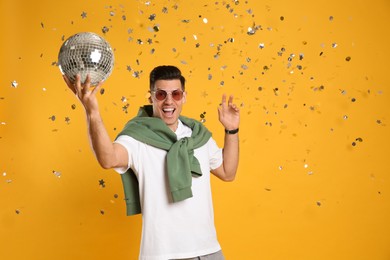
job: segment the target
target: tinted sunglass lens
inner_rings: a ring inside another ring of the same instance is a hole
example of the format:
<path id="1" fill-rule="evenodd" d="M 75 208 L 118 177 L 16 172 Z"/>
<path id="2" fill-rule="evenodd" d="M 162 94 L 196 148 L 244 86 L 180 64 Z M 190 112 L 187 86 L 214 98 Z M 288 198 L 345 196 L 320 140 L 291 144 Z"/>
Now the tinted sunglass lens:
<path id="1" fill-rule="evenodd" d="M 172 98 L 176 100 L 176 101 L 180 101 L 182 98 L 182 94 L 183 92 L 179 90 L 176 90 L 172 92 Z"/>
<path id="2" fill-rule="evenodd" d="M 159 90 L 155 92 L 155 95 L 156 99 L 161 101 L 165 99 L 167 95 L 167 92 L 166 92 L 162 90 Z"/>

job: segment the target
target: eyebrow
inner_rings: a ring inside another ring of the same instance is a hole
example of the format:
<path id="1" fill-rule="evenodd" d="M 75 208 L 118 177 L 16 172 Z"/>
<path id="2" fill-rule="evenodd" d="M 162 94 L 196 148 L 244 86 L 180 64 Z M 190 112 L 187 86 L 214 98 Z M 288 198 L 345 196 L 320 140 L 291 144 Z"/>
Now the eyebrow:
<path id="1" fill-rule="evenodd" d="M 168 89 L 169 92 L 173 92 L 174 91 L 179 90 L 184 92 L 182 89 L 178 88 L 179 89 L 169 90 Z M 158 88 L 152 91 L 162 90 L 166 92 L 168 91 L 164 89 Z"/>

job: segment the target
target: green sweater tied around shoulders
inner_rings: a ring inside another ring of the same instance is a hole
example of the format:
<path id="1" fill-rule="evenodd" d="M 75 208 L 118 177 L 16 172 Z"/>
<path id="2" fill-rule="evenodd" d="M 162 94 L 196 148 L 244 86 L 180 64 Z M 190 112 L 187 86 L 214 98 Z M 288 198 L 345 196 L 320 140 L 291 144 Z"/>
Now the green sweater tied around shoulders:
<path id="1" fill-rule="evenodd" d="M 192 129 L 192 135 L 178 140 L 176 134 L 159 118 L 153 116 L 153 109 L 151 105 L 147 105 L 140 108 L 137 116 L 128 122 L 118 136 L 123 135 L 127 135 L 139 141 L 157 148 L 162 149 L 167 151 L 167 171 L 170 191 L 174 202 L 182 201 L 193 196 L 191 188 L 192 182 L 192 176 L 201 176 L 202 174 L 199 162 L 194 155 L 194 149 L 198 148 L 207 143 L 211 136 L 211 134 L 203 124 L 195 120 L 182 116 L 179 117 L 182 123 Z M 128 216 L 141 213 L 138 180 L 131 168 L 121 176 L 124 189 L 127 212 Z"/>

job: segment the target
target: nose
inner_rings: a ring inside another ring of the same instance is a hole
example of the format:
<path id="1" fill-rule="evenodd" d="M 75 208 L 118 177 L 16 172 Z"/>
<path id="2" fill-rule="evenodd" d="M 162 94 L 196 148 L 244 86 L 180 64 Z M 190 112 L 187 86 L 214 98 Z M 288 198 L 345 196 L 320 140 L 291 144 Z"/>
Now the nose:
<path id="1" fill-rule="evenodd" d="M 164 98 L 164 103 L 168 103 L 169 104 L 173 103 L 173 100 L 172 93 L 167 93 L 165 100 Z"/>

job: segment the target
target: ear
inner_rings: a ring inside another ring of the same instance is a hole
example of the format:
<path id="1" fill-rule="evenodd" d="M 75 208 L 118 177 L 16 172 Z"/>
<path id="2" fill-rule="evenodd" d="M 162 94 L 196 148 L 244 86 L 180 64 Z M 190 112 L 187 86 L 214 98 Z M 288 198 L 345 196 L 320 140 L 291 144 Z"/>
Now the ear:
<path id="1" fill-rule="evenodd" d="M 152 102 L 152 98 L 153 97 L 149 96 L 148 100 L 150 104 L 154 103 Z"/>
<path id="2" fill-rule="evenodd" d="M 186 103 L 186 98 L 187 92 L 183 92 L 183 97 L 182 102 L 183 104 Z"/>

